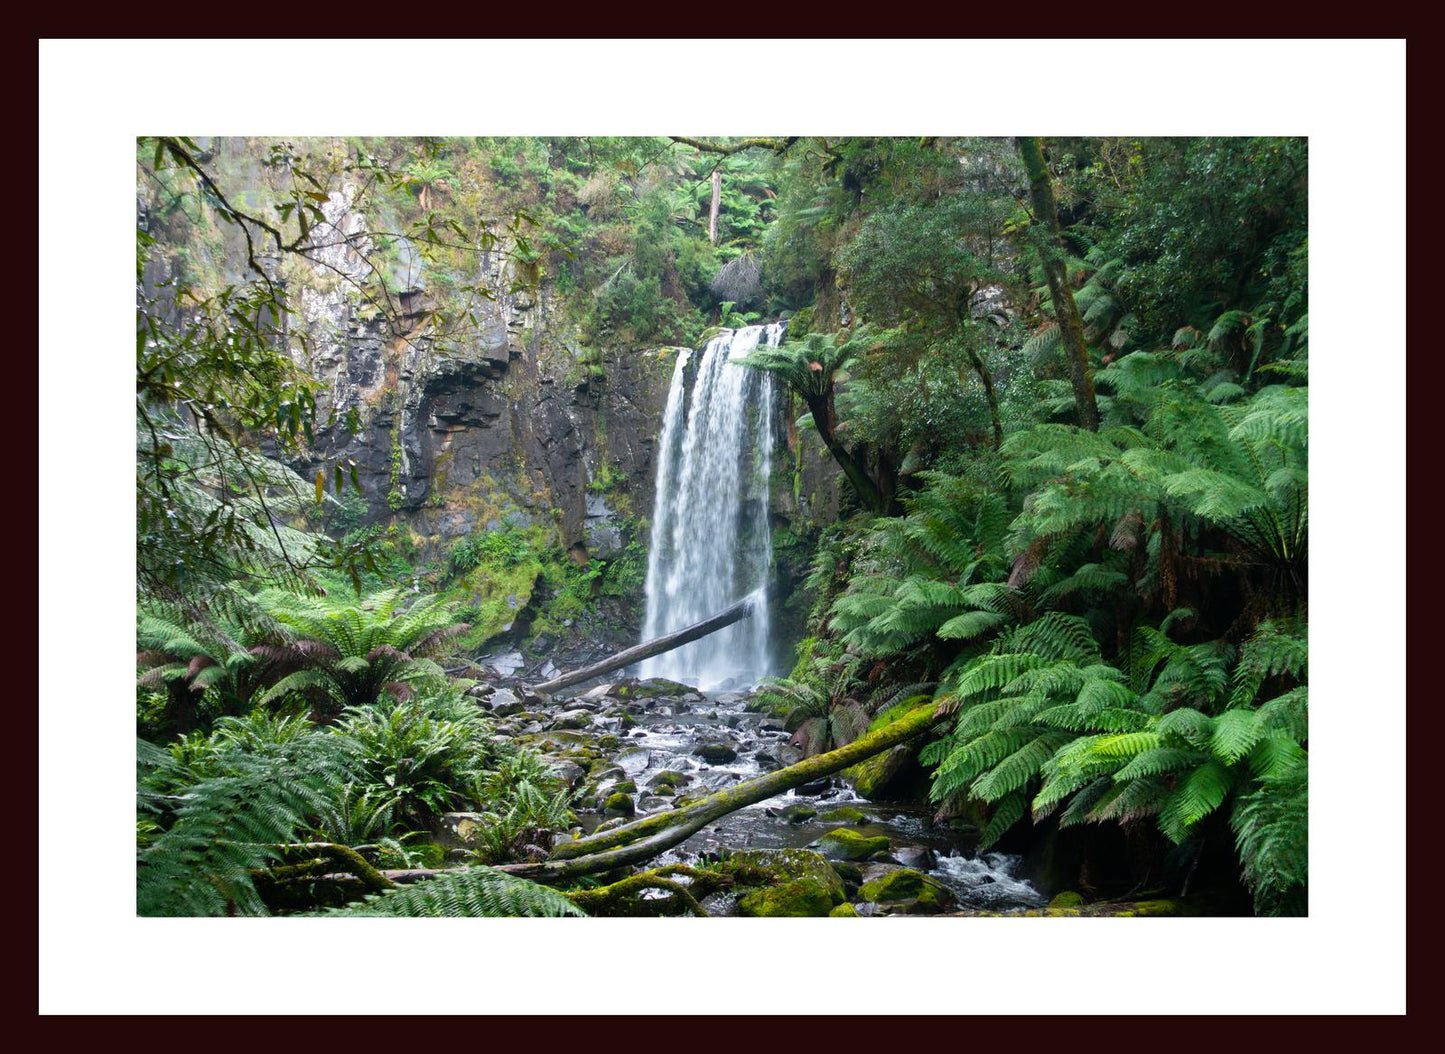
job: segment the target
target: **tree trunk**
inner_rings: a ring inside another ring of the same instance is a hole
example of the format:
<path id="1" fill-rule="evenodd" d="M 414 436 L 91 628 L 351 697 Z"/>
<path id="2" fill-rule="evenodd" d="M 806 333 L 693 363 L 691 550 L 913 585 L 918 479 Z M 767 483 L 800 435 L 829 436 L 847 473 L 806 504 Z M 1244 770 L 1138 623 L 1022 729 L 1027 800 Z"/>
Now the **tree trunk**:
<path id="1" fill-rule="evenodd" d="M 830 398 L 805 396 L 819 435 L 828 451 L 840 467 L 855 493 L 869 510 L 885 516 L 891 511 L 891 495 L 886 495 L 868 472 L 866 467 L 837 438 L 834 431 L 833 411 Z"/>
<path id="2" fill-rule="evenodd" d="M 712 188 L 708 227 L 709 240 L 711 244 L 716 245 L 718 238 L 718 220 L 720 207 L 721 185 L 721 171 L 715 167 L 712 172 L 711 183 Z"/>
<path id="3" fill-rule="evenodd" d="M 538 684 L 533 690 L 548 693 L 627 666 L 642 660 L 674 649 L 708 635 L 751 615 L 753 598 L 747 596 L 716 615 L 670 634 L 665 635 L 621 651 L 602 661 Z"/>
<path id="4" fill-rule="evenodd" d="M 1097 432 L 1099 424 L 1097 405 L 1080 315 L 1069 284 L 1063 257 L 1064 248 L 1050 176 L 1043 159 L 1041 141 L 1036 137 L 1018 137 L 1018 149 L 1030 182 L 1030 193 L 1034 214 L 1033 225 L 1041 229 L 1038 247 L 1062 340 L 1068 360 L 1077 413 L 1081 427 Z"/>
<path id="5" fill-rule="evenodd" d="M 993 437 L 993 450 L 1000 450 L 1003 436 L 1001 418 L 991 372 L 987 367 L 982 358 L 972 347 L 966 346 L 966 351 L 971 363 L 985 390 L 986 401 L 990 412 Z"/>
<path id="6" fill-rule="evenodd" d="M 864 761 L 928 730 L 939 718 L 938 708 L 930 702 L 876 731 L 868 733 L 849 745 L 724 789 L 690 805 L 662 812 L 558 846 L 550 860 L 539 863 L 501 865 L 496 869 L 535 881 L 556 882 L 642 862 L 679 844 L 704 827 L 727 814 Z"/>

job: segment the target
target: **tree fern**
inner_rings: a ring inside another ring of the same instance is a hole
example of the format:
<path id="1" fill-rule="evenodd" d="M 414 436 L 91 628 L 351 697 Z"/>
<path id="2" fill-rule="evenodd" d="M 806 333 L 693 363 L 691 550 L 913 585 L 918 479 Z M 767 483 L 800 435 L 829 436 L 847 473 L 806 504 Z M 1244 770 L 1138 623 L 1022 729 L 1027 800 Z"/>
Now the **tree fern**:
<path id="1" fill-rule="evenodd" d="M 466 631 L 466 625 L 454 623 L 438 596 L 418 598 L 404 611 L 399 611 L 404 596 L 400 590 L 383 591 L 352 603 L 342 603 L 270 589 L 257 597 L 262 608 L 290 631 L 287 642 L 255 649 L 274 661 L 288 665 L 295 671 L 272 684 L 257 701 L 270 704 L 296 694 L 306 698 L 330 716 L 346 707 L 372 703 L 385 691 L 397 699 L 407 697 L 420 686 L 438 687 L 446 682 L 444 672 L 430 657 L 443 651 L 448 640 Z"/>

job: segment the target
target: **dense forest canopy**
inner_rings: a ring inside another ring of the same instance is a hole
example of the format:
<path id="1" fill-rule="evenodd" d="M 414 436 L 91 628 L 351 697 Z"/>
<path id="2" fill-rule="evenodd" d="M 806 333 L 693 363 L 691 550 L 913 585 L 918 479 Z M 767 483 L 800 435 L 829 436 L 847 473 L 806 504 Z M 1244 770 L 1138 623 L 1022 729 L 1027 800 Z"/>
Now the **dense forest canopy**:
<path id="1" fill-rule="evenodd" d="M 704 894 L 758 883 L 758 862 L 696 859 L 639 871 L 654 856 L 612 857 L 734 803 L 665 788 L 669 808 L 644 816 L 600 740 L 562 757 L 506 723 L 548 704 L 478 663 L 488 649 L 635 617 L 646 558 L 646 508 L 614 459 L 590 464 L 583 502 L 623 510 L 619 541 L 608 549 L 568 521 L 558 494 L 480 512 L 456 535 L 416 530 L 457 506 L 443 457 L 423 464 L 402 435 L 413 372 L 452 378 L 574 393 L 554 432 L 609 418 L 631 369 L 661 348 L 698 348 L 723 329 L 785 319 L 786 339 L 741 361 L 773 378 L 786 457 L 774 534 L 802 563 L 793 670 L 763 683 L 748 705 L 782 721 L 803 783 L 843 769 L 863 800 L 908 783 L 933 825 L 968 832 L 978 849 L 1051 847 L 1065 914 L 1131 898 L 1221 912 L 1307 912 L 1308 659 L 1308 143 L 1302 138 L 600 137 L 258 140 L 150 137 L 138 141 L 136 468 L 137 563 L 138 909 L 142 914 L 703 914 Z M 788 880 L 823 897 L 806 911 L 743 894 L 751 913 L 848 914 L 882 878 L 858 883 L 829 874 Z M 355 385 L 363 342 L 377 345 L 375 399 Z M 624 443 L 611 422 L 588 441 L 611 456 Z M 426 403 L 440 435 L 452 404 Z M 835 498 L 803 500 L 816 478 Z"/>

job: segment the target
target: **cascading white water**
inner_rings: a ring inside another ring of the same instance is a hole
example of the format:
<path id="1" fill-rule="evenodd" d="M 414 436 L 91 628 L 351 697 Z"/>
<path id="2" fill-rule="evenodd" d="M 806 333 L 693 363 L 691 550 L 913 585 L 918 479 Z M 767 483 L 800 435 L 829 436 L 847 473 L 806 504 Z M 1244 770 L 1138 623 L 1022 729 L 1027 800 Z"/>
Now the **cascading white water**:
<path id="1" fill-rule="evenodd" d="M 689 353 L 681 353 L 674 370 L 661 433 L 646 589 L 645 641 L 703 620 L 749 594 L 755 594 L 752 616 L 692 643 L 642 662 L 639 672 L 642 677 L 665 677 L 705 689 L 754 683 L 768 672 L 769 627 L 765 590 L 771 559 L 768 496 L 772 441 L 773 388 L 769 374 L 734 363 L 762 343 L 775 348 L 783 337 L 783 323 L 727 331 L 707 343 L 690 394 L 686 391 Z"/>

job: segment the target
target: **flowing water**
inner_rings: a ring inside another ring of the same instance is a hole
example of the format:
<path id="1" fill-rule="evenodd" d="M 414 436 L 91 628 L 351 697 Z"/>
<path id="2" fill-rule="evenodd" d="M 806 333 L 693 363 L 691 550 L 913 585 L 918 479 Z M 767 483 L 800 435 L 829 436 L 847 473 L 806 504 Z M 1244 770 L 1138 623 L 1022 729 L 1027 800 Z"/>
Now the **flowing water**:
<path id="1" fill-rule="evenodd" d="M 599 783 L 599 797 L 624 780 L 637 784 L 639 815 L 671 807 L 674 794 L 702 794 L 792 763 L 801 757 L 782 721 L 748 711 L 746 690 L 770 671 L 766 586 L 771 560 L 768 503 L 774 393 L 769 375 L 736 363 L 761 344 L 776 348 L 785 330 L 781 323 L 726 331 L 708 343 L 694 367 L 690 350 L 681 353 L 674 369 L 661 435 L 646 591 L 644 642 L 703 620 L 748 595 L 754 599 L 751 617 L 685 646 L 644 661 L 637 674 L 697 686 L 698 691 L 641 701 L 612 778 Z M 731 813 L 654 862 L 689 860 L 723 849 L 804 847 L 838 825 L 889 838 L 890 857 L 870 868 L 909 866 L 924 870 L 953 893 L 960 907 L 999 909 L 1039 906 L 1045 898 L 1017 873 L 1021 860 L 1004 854 L 972 852 L 970 834 L 931 824 L 927 807 L 894 805 L 861 800 L 843 779 L 825 779 Z M 845 805 L 864 815 L 843 815 L 830 815 Z"/>
<path id="2" fill-rule="evenodd" d="M 690 352 L 681 353 L 673 373 L 659 445 L 658 468 L 646 584 L 645 641 L 699 622 L 749 595 L 755 596 L 751 617 L 690 644 L 642 662 L 640 677 L 661 677 L 709 689 L 750 685 L 769 672 L 769 633 L 766 586 L 771 560 L 768 494 L 772 447 L 773 387 L 769 374 L 739 365 L 737 361 L 762 344 L 775 348 L 783 337 L 783 323 L 728 330 L 709 341 L 693 371 Z"/>
<path id="3" fill-rule="evenodd" d="M 812 845 L 827 831 L 845 825 L 865 835 L 885 835 L 890 841 L 889 857 L 868 867 L 885 868 L 902 864 L 924 871 L 952 892 L 959 908 L 1002 910 L 1043 906 L 1048 899 L 1020 873 L 1023 861 L 1015 855 L 975 851 L 977 832 L 932 823 L 928 806 L 868 801 L 859 797 L 843 778 L 833 777 L 789 791 L 726 815 L 676 848 L 650 861 L 650 866 L 686 861 L 724 849 L 800 848 Z M 709 692 L 643 701 L 634 727 L 624 733 L 624 746 L 615 759 L 622 772 L 599 785 L 604 796 L 612 783 L 625 779 L 637 784 L 637 812 L 642 815 L 670 807 L 674 801 L 657 788 L 663 773 L 681 773 L 676 792 L 691 795 L 714 791 L 796 761 L 800 756 L 780 720 L 746 710 L 749 693 Z M 736 755 L 730 758 L 700 756 L 700 748 L 722 744 Z M 862 812 L 862 818 L 833 815 L 843 806 Z"/>

